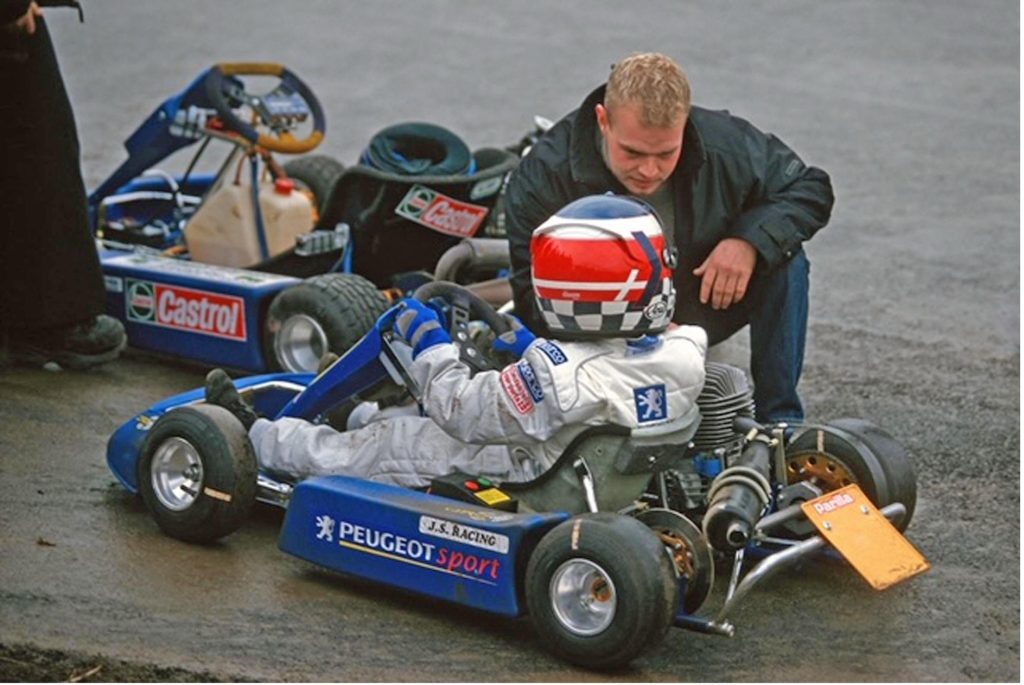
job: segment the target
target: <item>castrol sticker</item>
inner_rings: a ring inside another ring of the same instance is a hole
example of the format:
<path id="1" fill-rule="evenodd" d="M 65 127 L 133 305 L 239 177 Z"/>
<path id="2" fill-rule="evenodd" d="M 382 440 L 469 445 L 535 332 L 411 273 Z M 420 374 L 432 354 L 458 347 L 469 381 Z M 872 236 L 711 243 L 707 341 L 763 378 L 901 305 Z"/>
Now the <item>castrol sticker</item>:
<path id="1" fill-rule="evenodd" d="M 246 327 L 243 298 L 176 286 L 126 278 L 125 300 L 127 320 L 131 321 L 239 341 L 246 341 Z"/>
<path id="2" fill-rule="evenodd" d="M 472 237 L 478 231 L 488 212 L 488 208 L 456 200 L 424 186 L 416 184 L 408 192 L 395 209 L 396 214 L 440 233 L 458 237 Z"/>

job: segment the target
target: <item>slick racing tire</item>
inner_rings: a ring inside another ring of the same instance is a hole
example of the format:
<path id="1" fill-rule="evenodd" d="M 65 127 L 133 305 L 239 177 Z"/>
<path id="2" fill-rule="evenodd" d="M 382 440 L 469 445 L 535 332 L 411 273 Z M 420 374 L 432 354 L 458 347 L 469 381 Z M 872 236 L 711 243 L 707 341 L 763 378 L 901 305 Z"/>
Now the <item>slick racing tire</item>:
<path id="1" fill-rule="evenodd" d="M 354 274 L 325 274 L 310 278 L 279 293 L 271 303 L 266 320 L 264 334 L 264 346 L 268 364 L 272 369 L 293 372 L 315 372 L 325 351 L 342 355 L 366 334 L 389 305 L 387 297 L 365 278 Z"/>
<path id="2" fill-rule="evenodd" d="M 138 475 L 139 489 L 145 504 L 160 528 L 169 536 L 188 542 L 203 543 L 219 539 L 237 530 L 245 521 L 256 499 L 257 461 L 245 428 L 228 410 L 214 405 L 199 404 L 171 410 L 155 422 L 144 444 Z"/>
<path id="3" fill-rule="evenodd" d="M 636 519 L 612 513 L 597 513 L 578 516 L 558 525 L 542 538 L 529 561 L 526 572 L 526 597 L 531 619 L 542 644 L 560 658 L 587 668 L 606 669 L 623 666 L 660 642 L 672 621 L 678 602 L 678 587 L 672 563 L 661 541 L 650 529 Z"/>
<path id="4" fill-rule="evenodd" d="M 898 502 L 906 506 L 906 515 L 893 525 L 902 532 L 908 527 L 915 509 L 917 493 L 916 478 L 911 460 L 905 449 L 887 432 L 866 420 L 854 418 L 840 418 L 819 426 L 812 426 L 795 437 L 785 450 L 789 482 L 811 480 L 826 492 L 853 483 L 858 484 L 875 506 L 880 508 Z"/>
<path id="5" fill-rule="evenodd" d="M 332 157 L 325 155 L 306 155 L 289 161 L 283 165 L 284 170 L 288 177 L 294 180 L 299 188 L 309 191 L 312 195 L 318 218 L 324 216 L 327 203 L 334 186 L 338 178 L 344 170 L 344 166 Z M 318 223 L 317 228 L 322 228 Z"/>

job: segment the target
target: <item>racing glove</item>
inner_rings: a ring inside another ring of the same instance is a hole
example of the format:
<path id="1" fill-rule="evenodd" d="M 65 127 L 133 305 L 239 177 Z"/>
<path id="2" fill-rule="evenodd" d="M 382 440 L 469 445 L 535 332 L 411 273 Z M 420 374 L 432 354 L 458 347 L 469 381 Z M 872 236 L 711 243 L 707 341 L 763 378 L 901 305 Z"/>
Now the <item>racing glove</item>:
<path id="1" fill-rule="evenodd" d="M 492 349 L 497 352 L 504 352 L 512 354 L 517 358 L 521 358 L 527 347 L 536 339 L 535 334 L 531 331 L 515 316 L 508 314 L 501 314 L 509 325 L 509 330 L 496 338 L 492 344 Z"/>
<path id="2" fill-rule="evenodd" d="M 452 342 L 450 335 L 441 324 L 438 313 L 433 308 L 414 299 L 407 299 L 399 306 L 403 307 L 395 319 L 395 330 L 400 338 L 412 346 L 414 359 L 418 357 L 421 353 L 433 346 Z"/>

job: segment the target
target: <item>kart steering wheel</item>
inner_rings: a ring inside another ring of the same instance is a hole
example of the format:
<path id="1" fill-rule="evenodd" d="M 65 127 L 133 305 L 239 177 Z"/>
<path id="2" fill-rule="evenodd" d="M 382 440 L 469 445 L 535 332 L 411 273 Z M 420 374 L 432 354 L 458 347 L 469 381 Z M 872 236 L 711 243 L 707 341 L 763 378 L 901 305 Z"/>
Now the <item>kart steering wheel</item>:
<path id="1" fill-rule="evenodd" d="M 461 360 L 476 371 L 502 368 L 506 364 L 489 347 L 475 342 L 469 330 L 470 321 L 481 321 L 491 328 L 495 336 L 509 331 L 510 327 L 506 319 L 491 305 L 485 300 L 465 287 L 446 281 L 432 281 L 422 285 L 413 292 L 412 297 L 425 305 L 433 298 L 439 298 L 448 305 L 449 333 L 453 341 L 459 347 Z"/>
<path id="2" fill-rule="evenodd" d="M 271 151 L 290 154 L 306 153 L 319 145 L 325 134 L 325 119 L 321 105 L 308 86 L 294 74 L 280 64 L 272 63 L 223 63 L 215 65 L 208 70 L 205 82 L 206 95 L 227 129 L 236 133 L 249 142 Z M 243 75 L 275 76 L 280 80 L 272 91 L 263 95 L 255 95 L 247 92 L 237 76 Z M 245 122 L 234 111 L 242 105 L 249 105 L 261 122 L 271 133 L 260 133 L 257 128 Z M 304 120 L 310 112 L 313 118 L 312 132 L 304 139 L 294 139 L 289 129 L 292 122 Z"/>

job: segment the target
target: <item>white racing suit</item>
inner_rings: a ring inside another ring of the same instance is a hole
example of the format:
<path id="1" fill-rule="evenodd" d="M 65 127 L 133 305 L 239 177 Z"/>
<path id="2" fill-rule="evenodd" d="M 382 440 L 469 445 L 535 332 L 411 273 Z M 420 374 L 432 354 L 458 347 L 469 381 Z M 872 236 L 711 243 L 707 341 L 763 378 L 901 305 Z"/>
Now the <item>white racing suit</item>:
<path id="1" fill-rule="evenodd" d="M 576 435 L 589 426 L 615 424 L 633 429 L 695 419 L 696 399 L 703 385 L 707 336 L 700 327 L 681 326 L 658 336 L 637 340 L 607 339 L 590 342 L 556 342 L 538 338 L 526 350 L 521 360 L 500 371 L 483 371 L 471 377 L 454 344 L 437 345 L 422 352 L 412 365 L 411 374 L 420 387 L 426 416 L 397 416 L 374 421 L 361 428 L 342 432 L 297 418 L 259 419 L 249 431 L 260 466 L 301 478 L 336 473 L 409 487 L 426 486 L 431 479 L 457 469 L 501 481 L 528 481 L 540 475 L 554 463 Z"/>

